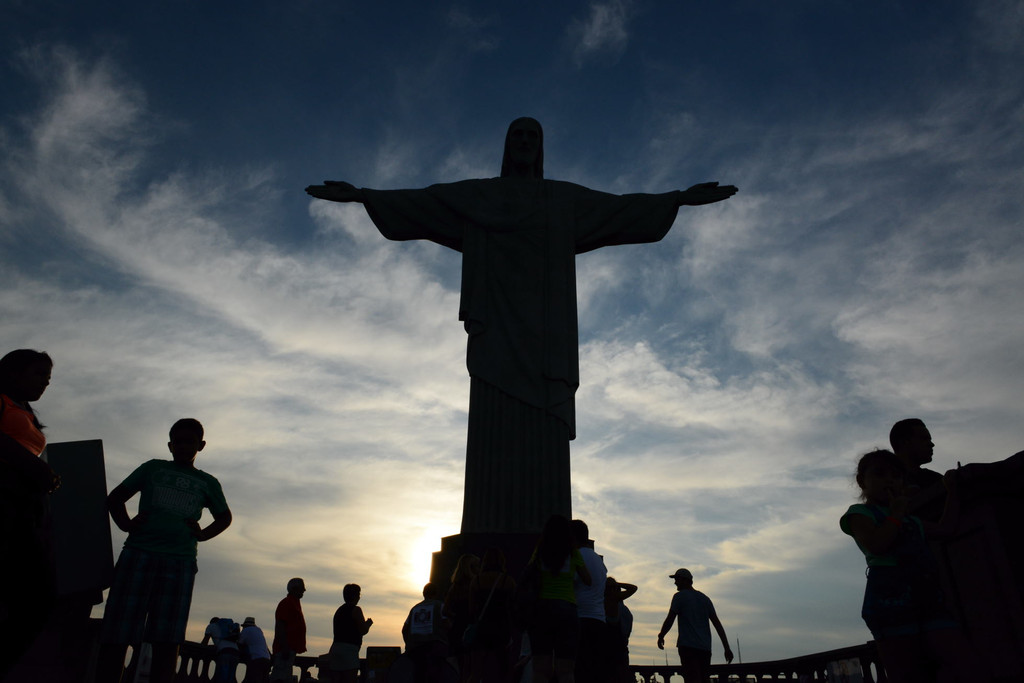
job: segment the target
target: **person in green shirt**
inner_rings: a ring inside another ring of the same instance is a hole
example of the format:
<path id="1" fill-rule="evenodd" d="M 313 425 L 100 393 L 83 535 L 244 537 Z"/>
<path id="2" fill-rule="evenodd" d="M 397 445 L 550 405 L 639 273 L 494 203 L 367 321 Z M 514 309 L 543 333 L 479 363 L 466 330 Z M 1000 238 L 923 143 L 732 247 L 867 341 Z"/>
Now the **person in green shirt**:
<path id="1" fill-rule="evenodd" d="M 975 655 L 945 598 L 940 577 L 940 568 L 927 542 L 929 538 L 950 537 L 956 532 L 960 508 L 956 470 L 950 470 L 943 478 L 948 490 L 944 509 L 938 522 L 928 522 L 908 514 L 909 500 L 906 489 L 906 472 L 904 462 L 890 450 L 876 450 L 863 455 L 857 464 L 856 481 L 861 490 L 863 503 L 851 505 L 840 520 L 840 530 L 854 538 L 868 565 L 867 580 L 861 614 L 876 643 L 880 659 L 889 681 L 896 683 L 943 680 L 979 681 Z"/>
<path id="2" fill-rule="evenodd" d="M 129 534 L 115 568 L 114 578 L 106 602 L 101 633 L 101 650 L 96 679 L 100 683 L 120 682 L 127 645 L 137 647 L 144 641 L 152 644 L 151 680 L 155 683 L 170 683 L 174 676 L 178 647 L 184 639 L 197 565 L 197 543 L 217 536 L 231 524 L 232 517 L 219 482 L 211 475 L 196 468 L 194 462 L 197 454 L 205 448 L 203 427 L 196 419 L 180 419 L 171 427 L 168 446 L 173 460 L 151 460 L 142 464 L 108 495 L 108 508 L 115 525 Z M 130 518 L 125 505 L 136 494 L 140 495 L 137 515 Z M 204 508 L 210 510 L 214 520 L 204 529 L 199 523 Z"/>
<path id="3" fill-rule="evenodd" d="M 531 646 L 534 681 L 547 681 L 556 675 L 559 681 L 572 679 L 579 642 L 579 624 L 574 587 L 577 574 L 584 585 L 591 585 L 592 579 L 581 555 L 574 543 L 569 520 L 562 515 L 554 514 L 549 517 L 530 563 L 539 581 L 538 601 L 532 623 L 527 627 Z"/>

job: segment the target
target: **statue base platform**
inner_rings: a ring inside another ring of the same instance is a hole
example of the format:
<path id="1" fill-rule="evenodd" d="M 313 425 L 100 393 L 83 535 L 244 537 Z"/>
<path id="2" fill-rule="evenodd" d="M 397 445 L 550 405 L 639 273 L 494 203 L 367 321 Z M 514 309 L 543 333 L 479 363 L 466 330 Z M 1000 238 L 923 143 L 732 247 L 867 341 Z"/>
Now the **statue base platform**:
<path id="1" fill-rule="evenodd" d="M 482 558 L 487 549 L 493 547 L 499 548 L 505 555 L 507 573 L 514 579 L 518 579 L 530 558 L 540 535 L 539 533 L 517 533 L 484 532 L 480 533 L 464 533 L 441 538 L 441 550 L 433 553 L 430 577 L 430 581 L 441 587 L 442 591 L 446 593 L 453 572 L 461 555 L 468 553 Z"/>

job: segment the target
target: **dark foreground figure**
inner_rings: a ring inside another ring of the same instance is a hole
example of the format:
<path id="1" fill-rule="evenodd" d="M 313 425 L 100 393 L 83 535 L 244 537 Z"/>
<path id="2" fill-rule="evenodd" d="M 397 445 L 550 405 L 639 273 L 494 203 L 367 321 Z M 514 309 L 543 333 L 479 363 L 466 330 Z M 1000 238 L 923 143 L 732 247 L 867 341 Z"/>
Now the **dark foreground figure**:
<path id="1" fill-rule="evenodd" d="M 866 559 L 869 570 L 861 615 L 877 643 L 879 653 L 890 683 L 923 683 L 931 681 L 980 681 L 970 649 L 961 628 L 944 599 L 938 565 L 927 544 L 926 537 L 951 536 L 956 527 L 959 508 L 954 471 L 946 474 L 949 493 L 939 522 L 930 522 L 908 515 L 909 498 L 904 490 L 906 469 L 900 458 L 890 451 L 879 450 L 864 454 L 858 464 L 856 480 L 862 492 L 863 503 L 852 505 L 839 521 L 842 530 L 853 537 Z"/>
<path id="2" fill-rule="evenodd" d="M 47 496 L 59 487 L 59 478 L 40 457 L 46 444 L 43 428 L 30 404 L 41 397 L 49 384 L 53 365 L 49 354 L 20 348 L 7 354 L 0 361 L 0 545 L 0 681 L 19 662 L 47 621 L 56 600 L 56 581 L 50 558 L 51 543 L 46 516 Z"/>

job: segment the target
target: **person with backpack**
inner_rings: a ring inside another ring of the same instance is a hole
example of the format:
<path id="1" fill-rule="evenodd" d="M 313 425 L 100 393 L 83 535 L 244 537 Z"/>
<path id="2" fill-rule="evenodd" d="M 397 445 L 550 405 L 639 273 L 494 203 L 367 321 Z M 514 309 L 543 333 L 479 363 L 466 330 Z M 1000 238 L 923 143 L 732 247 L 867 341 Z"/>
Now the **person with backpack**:
<path id="1" fill-rule="evenodd" d="M 230 618 L 213 617 L 207 627 L 201 645 L 205 645 L 212 640 L 216 650 L 215 660 L 216 666 L 213 681 L 217 683 L 234 683 L 236 679 L 236 672 L 240 657 L 238 641 L 240 633 L 240 626 Z"/>
<path id="2" fill-rule="evenodd" d="M 487 683 L 507 680 L 509 672 L 509 648 L 513 638 L 511 608 L 517 582 L 507 574 L 505 555 L 498 547 L 491 547 L 486 550 L 481 561 L 481 571 L 473 578 L 470 588 L 469 605 L 474 621 L 466 632 L 472 635 L 467 639 L 465 632 L 463 637 L 471 651 L 471 670 L 469 678 L 470 683 Z"/>
<path id="3" fill-rule="evenodd" d="M 442 680 L 442 673 L 448 652 L 448 637 L 450 626 L 448 619 L 443 616 L 443 605 L 437 585 L 428 582 L 423 589 L 424 600 L 413 606 L 402 628 L 402 635 L 406 645 L 406 653 L 414 663 L 416 683 L 431 683 Z"/>

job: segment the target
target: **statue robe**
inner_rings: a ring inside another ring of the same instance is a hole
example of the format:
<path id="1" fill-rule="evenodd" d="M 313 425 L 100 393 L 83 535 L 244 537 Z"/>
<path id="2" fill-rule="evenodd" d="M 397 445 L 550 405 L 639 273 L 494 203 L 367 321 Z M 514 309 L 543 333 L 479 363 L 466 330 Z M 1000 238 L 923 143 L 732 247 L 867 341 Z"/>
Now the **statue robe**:
<path id="1" fill-rule="evenodd" d="M 678 193 L 613 195 L 562 181 L 495 178 L 435 185 L 419 190 L 363 190 L 366 210 L 381 233 L 390 240 L 427 239 L 463 253 L 460 317 L 468 334 L 467 365 L 472 380 L 462 532 L 537 532 L 551 513 L 571 514 L 568 441 L 575 437 L 574 393 L 579 385 L 575 255 L 604 246 L 658 241 L 669 231 L 676 217 Z"/>

